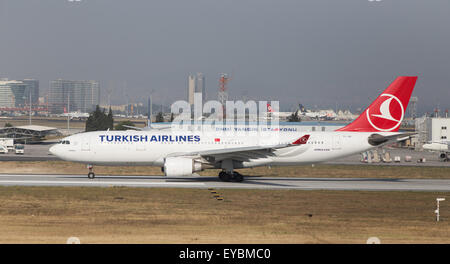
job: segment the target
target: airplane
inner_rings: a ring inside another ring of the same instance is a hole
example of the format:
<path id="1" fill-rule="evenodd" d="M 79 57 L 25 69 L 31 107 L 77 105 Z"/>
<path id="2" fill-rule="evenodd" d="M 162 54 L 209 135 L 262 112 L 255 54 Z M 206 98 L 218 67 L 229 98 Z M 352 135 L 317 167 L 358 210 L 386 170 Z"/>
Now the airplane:
<path id="1" fill-rule="evenodd" d="M 75 112 L 67 112 L 66 108 L 64 106 L 64 113 L 57 116 L 62 117 L 69 117 L 71 119 L 87 119 L 89 117 L 89 113 Z"/>
<path id="2" fill-rule="evenodd" d="M 256 136 L 250 136 L 246 133 L 221 134 L 217 131 L 178 130 L 118 131 L 95 131 L 71 135 L 51 147 L 49 151 L 54 155 L 64 160 L 87 164 L 89 169 L 88 178 L 95 179 L 94 165 L 116 166 L 120 165 L 131 166 L 135 165 L 160 166 L 166 177 L 185 177 L 206 169 L 220 169 L 219 179 L 223 181 L 241 182 L 245 179 L 236 169 L 263 166 L 283 166 L 319 163 L 363 152 L 382 145 L 401 140 L 412 134 L 398 132 L 417 78 L 416 76 L 398 76 L 386 89 L 360 116 L 351 123 L 334 131 L 322 131 L 304 132 L 293 129 L 256 127 Z"/>
<path id="3" fill-rule="evenodd" d="M 443 161 L 449 161 L 450 159 L 450 141 L 441 141 L 439 142 L 430 142 L 422 146 L 424 150 L 435 151 L 436 151 L 440 152 L 439 157 L 440 160 Z"/>
<path id="4" fill-rule="evenodd" d="M 333 110 L 321 110 L 317 112 L 314 112 L 310 110 L 308 110 L 301 104 L 299 104 L 299 106 L 300 114 L 306 117 L 308 117 L 312 119 L 321 120 L 319 119 L 328 120 L 332 120 L 336 119 L 337 115 Z"/>
<path id="5" fill-rule="evenodd" d="M 284 112 L 274 111 L 270 103 L 267 103 L 267 112 L 266 112 L 264 117 L 263 118 L 267 120 L 272 120 L 275 118 L 279 118 L 277 119 L 283 118 L 281 119 L 286 119 L 293 114 L 290 112 Z"/>

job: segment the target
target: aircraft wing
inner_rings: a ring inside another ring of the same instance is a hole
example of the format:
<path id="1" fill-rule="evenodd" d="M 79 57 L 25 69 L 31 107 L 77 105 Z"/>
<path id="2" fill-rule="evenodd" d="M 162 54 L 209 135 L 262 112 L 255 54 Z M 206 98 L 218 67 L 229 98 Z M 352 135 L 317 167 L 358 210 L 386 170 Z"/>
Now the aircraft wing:
<path id="1" fill-rule="evenodd" d="M 370 138 L 368 138 L 369 144 L 371 144 L 373 146 L 379 146 L 383 144 L 387 144 L 389 143 L 396 142 L 404 140 L 417 133 L 413 132 L 408 132 L 406 133 L 401 133 L 393 135 L 385 136 L 375 133 L 368 137 Z"/>
<path id="2" fill-rule="evenodd" d="M 226 158 L 237 159 L 242 160 L 250 158 L 261 158 L 273 155 L 272 154 L 274 150 L 306 144 L 310 136 L 311 135 L 305 135 L 291 143 L 286 144 L 268 145 L 257 146 L 243 147 L 230 148 L 209 150 L 190 152 L 176 153 L 171 154 L 169 157 L 181 156 L 206 157 L 212 157 L 216 160 L 221 160 Z"/>
<path id="3" fill-rule="evenodd" d="M 243 147 L 231 148 L 223 149 L 211 150 L 192 152 L 173 153 L 169 156 L 211 156 L 229 154 L 246 152 L 261 151 L 268 151 L 270 152 L 276 149 L 283 148 L 290 146 L 290 144 L 282 144 L 278 145 L 273 145 L 249 147 Z"/>
<path id="4" fill-rule="evenodd" d="M 162 130 L 171 128 L 170 126 L 164 127 L 157 127 L 157 128 L 152 126 L 148 127 L 150 126 L 142 127 L 144 128 L 139 127 L 124 125 L 122 126 L 124 127 L 137 130 L 141 131 L 158 130 Z"/>
<path id="5" fill-rule="evenodd" d="M 137 130 L 143 130 L 143 128 L 132 126 L 127 125 L 123 125 L 123 127 L 124 127 Z"/>

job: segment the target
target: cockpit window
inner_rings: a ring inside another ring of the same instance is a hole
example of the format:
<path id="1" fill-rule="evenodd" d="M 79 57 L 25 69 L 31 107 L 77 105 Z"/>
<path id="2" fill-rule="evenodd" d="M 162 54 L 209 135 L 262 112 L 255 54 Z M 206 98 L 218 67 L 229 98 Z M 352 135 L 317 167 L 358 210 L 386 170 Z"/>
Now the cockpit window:
<path id="1" fill-rule="evenodd" d="M 70 141 L 66 140 L 62 140 L 64 141 L 59 141 L 58 144 L 70 144 Z"/>

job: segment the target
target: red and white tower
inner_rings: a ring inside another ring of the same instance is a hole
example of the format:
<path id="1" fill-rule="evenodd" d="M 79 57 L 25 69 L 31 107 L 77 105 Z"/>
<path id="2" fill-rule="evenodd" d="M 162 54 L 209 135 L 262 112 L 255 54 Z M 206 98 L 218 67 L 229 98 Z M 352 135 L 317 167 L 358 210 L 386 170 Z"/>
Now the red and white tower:
<path id="1" fill-rule="evenodd" d="M 218 99 L 219 101 L 222 105 L 223 114 L 223 118 L 227 117 L 226 116 L 226 107 L 225 109 L 226 102 L 228 99 L 228 95 L 227 91 L 228 89 L 227 85 L 230 80 L 230 79 L 228 76 L 228 74 L 222 73 L 220 74 L 219 83 L 219 88 Z"/>

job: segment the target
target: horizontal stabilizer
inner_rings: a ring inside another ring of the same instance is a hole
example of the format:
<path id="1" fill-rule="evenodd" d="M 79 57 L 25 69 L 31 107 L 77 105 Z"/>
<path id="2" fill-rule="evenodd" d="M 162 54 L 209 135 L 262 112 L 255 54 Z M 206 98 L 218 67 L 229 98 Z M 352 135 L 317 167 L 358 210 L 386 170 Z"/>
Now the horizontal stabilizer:
<path id="1" fill-rule="evenodd" d="M 395 135 L 385 136 L 378 134 L 373 134 L 369 136 L 368 141 L 370 145 L 375 146 L 379 146 L 383 144 L 400 141 L 405 140 L 411 136 L 418 133 L 411 132 L 407 132 L 409 133 L 400 133 Z"/>

